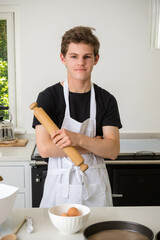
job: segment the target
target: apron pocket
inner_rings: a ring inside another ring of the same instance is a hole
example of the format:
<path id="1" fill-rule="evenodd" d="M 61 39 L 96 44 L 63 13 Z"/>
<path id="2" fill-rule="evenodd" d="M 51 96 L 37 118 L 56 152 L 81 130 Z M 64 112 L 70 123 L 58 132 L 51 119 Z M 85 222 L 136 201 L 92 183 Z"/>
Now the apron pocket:
<path id="1" fill-rule="evenodd" d="M 56 187 L 56 205 L 61 204 L 70 204 L 68 203 L 72 204 L 73 203 L 82 204 L 82 186 L 80 185 L 73 185 L 61 184 L 57 184 Z"/>
<path id="2" fill-rule="evenodd" d="M 107 197 L 106 186 L 103 182 L 102 184 L 88 184 L 88 199 L 84 199 L 83 197 L 83 204 L 90 207 L 99 207 L 103 206 L 102 207 L 107 205 Z M 86 190 L 84 185 L 83 190 L 83 196 L 87 195 L 86 194 Z"/>

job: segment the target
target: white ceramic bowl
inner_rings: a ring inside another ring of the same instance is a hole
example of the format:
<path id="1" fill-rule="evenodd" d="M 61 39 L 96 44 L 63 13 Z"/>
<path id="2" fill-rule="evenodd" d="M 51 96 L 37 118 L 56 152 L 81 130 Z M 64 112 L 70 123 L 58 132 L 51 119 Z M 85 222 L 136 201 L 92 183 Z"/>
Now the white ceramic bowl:
<path id="1" fill-rule="evenodd" d="M 87 221 L 90 214 L 90 208 L 89 208 L 86 206 L 78 204 L 61 204 L 63 205 L 58 205 L 51 208 L 50 207 L 48 211 L 50 219 L 54 226 L 61 232 L 71 234 L 75 233 L 82 229 L 85 225 Z M 59 216 L 62 214 L 68 211 L 69 207 L 70 209 L 71 207 L 75 207 L 79 210 L 81 214 L 80 216 L 69 217 Z"/>
<path id="2" fill-rule="evenodd" d="M 19 189 L 15 187 L 9 185 L 1 184 L 0 185 L 0 224 L 2 224 L 7 218 L 11 212 L 13 208 L 15 201 L 17 193 Z"/>

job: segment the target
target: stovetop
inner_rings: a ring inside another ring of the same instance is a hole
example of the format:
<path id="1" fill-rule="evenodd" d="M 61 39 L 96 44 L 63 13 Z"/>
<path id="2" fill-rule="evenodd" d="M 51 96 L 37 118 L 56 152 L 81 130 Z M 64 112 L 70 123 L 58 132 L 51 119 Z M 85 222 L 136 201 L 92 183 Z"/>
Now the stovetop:
<path id="1" fill-rule="evenodd" d="M 156 160 L 160 160 L 160 139 L 120 139 L 120 152 L 116 160 Z M 35 148 L 32 155 L 32 160 L 41 161 L 42 161 L 42 159 L 40 155 L 36 146 L 35 147 Z M 43 159 L 46 161 L 47 161 L 47 159 Z"/>
<path id="2" fill-rule="evenodd" d="M 146 159 L 155 160 L 153 159 L 158 160 L 160 159 L 160 139 L 121 139 L 120 142 L 120 152 L 118 157 L 117 160 L 122 160 L 120 159 L 127 160 L 131 159 L 138 160 L 148 160 Z"/>

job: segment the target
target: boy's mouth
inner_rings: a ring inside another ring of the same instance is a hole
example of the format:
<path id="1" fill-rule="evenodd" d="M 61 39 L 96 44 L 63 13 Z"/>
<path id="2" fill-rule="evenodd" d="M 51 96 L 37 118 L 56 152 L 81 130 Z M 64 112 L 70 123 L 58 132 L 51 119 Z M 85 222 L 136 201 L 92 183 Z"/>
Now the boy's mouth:
<path id="1" fill-rule="evenodd" d="M 75 69 L 75 71 L 86 71 L 86 69 Z"/>

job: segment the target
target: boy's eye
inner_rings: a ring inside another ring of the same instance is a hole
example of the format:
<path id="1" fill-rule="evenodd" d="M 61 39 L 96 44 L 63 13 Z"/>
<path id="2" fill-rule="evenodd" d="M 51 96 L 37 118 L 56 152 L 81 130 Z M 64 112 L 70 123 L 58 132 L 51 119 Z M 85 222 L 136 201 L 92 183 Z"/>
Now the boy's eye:
<path id="1" fill-rule="evenodd" d="M 89 55 L 87 55 L 82 58 L 86 59 L 91 58 L 91 56 Z M 78 57 L 75 55 L 71 55 L 71 58 L 76 59 Z"/>

